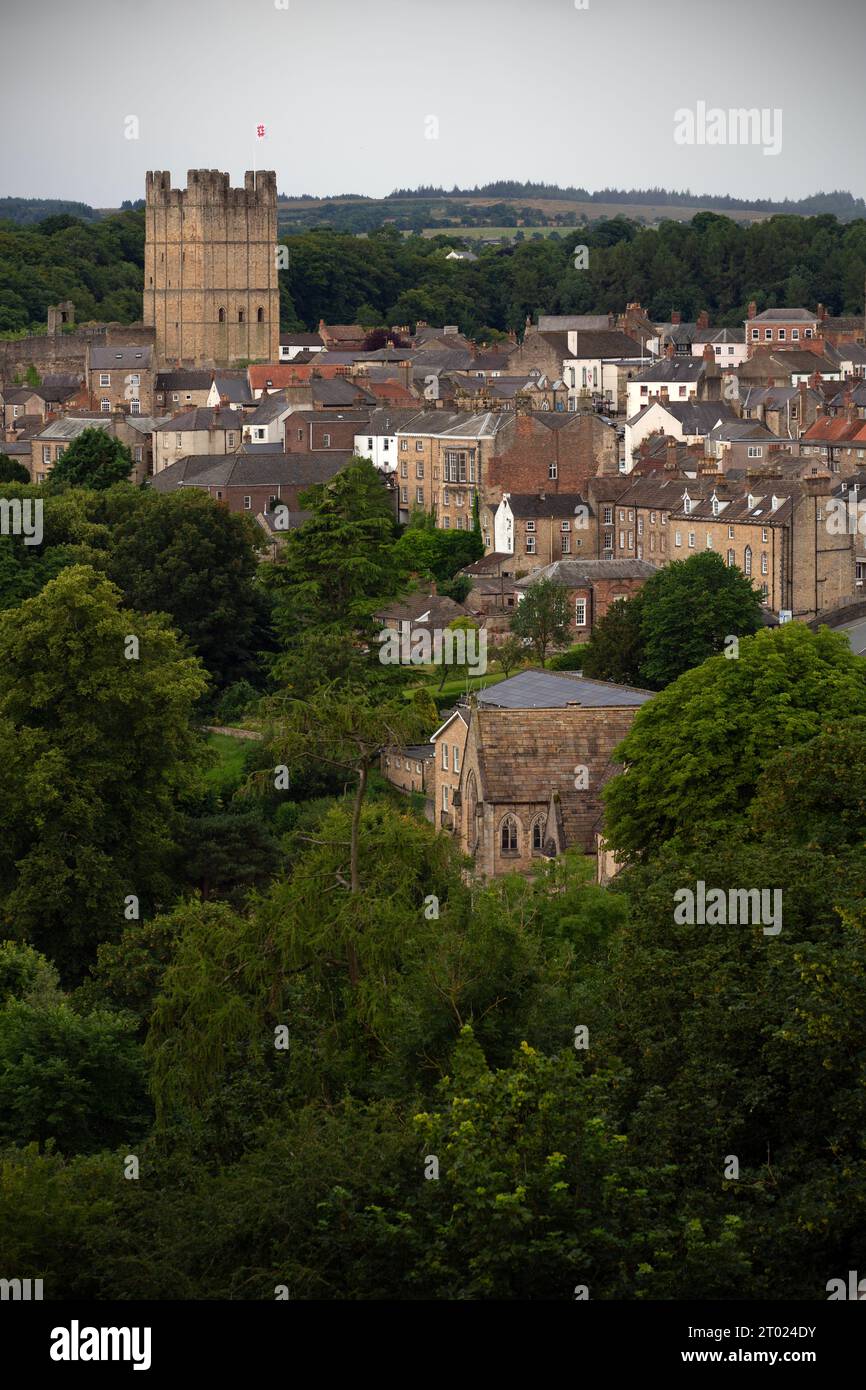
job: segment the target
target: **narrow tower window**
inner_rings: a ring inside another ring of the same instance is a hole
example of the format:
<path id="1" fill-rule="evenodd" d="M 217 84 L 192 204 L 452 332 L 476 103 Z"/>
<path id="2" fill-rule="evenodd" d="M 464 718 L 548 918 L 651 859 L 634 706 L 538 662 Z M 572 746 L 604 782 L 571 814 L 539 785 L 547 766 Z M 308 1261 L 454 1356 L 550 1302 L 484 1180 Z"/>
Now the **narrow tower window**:
<path id="1" fill-rule="evenodd" d="M 218 321 L 221 323 L 225 322 L 225 308 L 219 308 L 218 315 Z"/>
<path id="2" fill-rule="evenodd" d="M 257 319 L 258 323 L 264 323 L 264 311 L 262 307 L 259 307 L 257 311 Z"/>

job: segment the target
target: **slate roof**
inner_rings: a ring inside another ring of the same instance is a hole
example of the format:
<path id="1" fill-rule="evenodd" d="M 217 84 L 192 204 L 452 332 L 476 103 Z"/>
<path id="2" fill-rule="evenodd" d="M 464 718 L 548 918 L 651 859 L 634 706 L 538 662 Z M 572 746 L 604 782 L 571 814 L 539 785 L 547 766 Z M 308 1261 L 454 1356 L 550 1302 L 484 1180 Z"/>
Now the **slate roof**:
<path id="1" fill-rule="evenodd" d="M 325 343 L 318 332 L 288 332 L 280 335 L 279 340 L 279 346 L 323 347 Z"/>
<path id="2" fill-rule="evenodd" d="M 152 364 L 152 348 L 144 345 L 118 345 L 91 348 L 90 361 L 90 369 L 104 371 L 112 369 L 119 370 L 128 369 L 149 370 Z"/>
<path id="3" fill-rule="evenodd" d="M 557 517 L 571 517 L 579 506 L 585 506 L 591 514 L 593 507 L 578 493 L 565 494 L 560 493 L 530 494 L 507 494 L 502 494 L 515 517 L 522 518 Z"/>
<path id="4" fill-rule="evenodd" d="M 632 380 L 639 383 L 696 381 L 704 372 L 706 364 L 702 357 L 688 356 L 675 356 L 670 358 L 666 357 L 654 365 L 638 373 Z"/>
<path id="5" fill-rule="evenodd" d="M 598 580 L 606 579 L 619 581 L 636 579 L 645 580 L 657 573 L 657 567 L 647 561 L 636 559 L 597 559 L 593 560 L 561 559 L 516 582 L 515 588 L 525 590 L 540 578 L 545 578 L 569 588 L 588 587 Z"/>
<path id="6" fill-rule="evenodd" d="M 408 622 L 414 627 L 446 627 L 457 618 L 469 616 L 468 609 L 446 596 L 425 594 L 413 594 L 402 600 L 392 600 L 382 603 L 373 616 L 389 623 Z"/>
<path id="7" fill-rule="evenodd" d="M 568 347 L 566 334 L 566 350 L 563 356 L 567 359 L 602 358 L 623 359 L 644 356 L 643 351 L 639 344 L 625 333 L 615 330 L 578 330 L 576 336 L 576 347 L 574 352 Z"/>
<path id="8" fill-rule="evenodd" d="M 765 323 L 779 323 L 818 322 L 818 315 L 802 307 L 796 308 L 780 308 L 768 309 L 757 315 L 752 319 L 748 320 L 748 324 Z"/>
<path id="9" fill-rule="evenodd" d="M 689 435 L 706 435 L 718 422 L 738 418 L 732 408 L 723 402 L 689 400 L 691 401 L 670 402 L 652 401 L 627 423 L 632 424 L 648 411 L 658 406 L 677 419 L 685 433 Z"/>
<path id="10" fill-rule="evenodd" d="M 535 669 L 525 671 L 477 692 L 476 698 L 479 712 L 485 707 L 517 709 L 546 708 L 563 708 L 573 705 L 597 708 L 640 706 L 653 697 L 651 692 L 613 683 L 588 679 L 565 673 L 554 673 Z"/>
<path id="11" fill-rule="evenodd" d="M 209 390 L 214 375 L 211 370 L 199 370 L 177 369 L 176 370 L 157 372 L 154 389 L 158 392 L 169 391 L 194 391 Z"/>
<path id="12" fill-rule="evenodd" d="M 312 455 L 267 452 L 245 453 L 226 455 L 187 455 L 156 474 L 147 482 L 159 492 L 169 492 L 180 486 L 218 487 L 267 486 L 285 485 L 305 488 L 327 481 L 343 468 L 351 456 L 349 451 L 329 451 Z"/>
<path id="13" fill-rule="evenodd" d="M 200 406 L 188 410 L 168 419 L 161 428 L 168 432 L 206 431 L 213 425 L 214 429 L 241 432 L 245 417 L 241 413 L 226 407 L 214 407 Z"/>

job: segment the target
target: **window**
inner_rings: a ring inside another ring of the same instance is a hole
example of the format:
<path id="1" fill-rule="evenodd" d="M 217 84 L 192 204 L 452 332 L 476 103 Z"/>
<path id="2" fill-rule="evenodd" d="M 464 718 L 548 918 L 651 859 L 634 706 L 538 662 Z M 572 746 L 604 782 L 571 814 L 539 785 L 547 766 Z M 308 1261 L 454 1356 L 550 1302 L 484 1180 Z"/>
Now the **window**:
<path id="1" fill-rule="evenodd" d="M 749 446 L 747 452 L 749 458 L 758 458 L 762 457 L 762 448 L 759 446 Z"/>
<path id="2" fill-rule="evenodd" d="M 656 515 L 655 511 L 650 511 L 650 524 L 655 526 L 656 520 Z"/>
<path id="3" fill-rule="evenodd" d="M 765 341 L 769 341 L 772 340 L 772 328 L 765 328 Z"/>
<path id="4" fill-rule="evenodd" d="M 517 823 L 513 816 L 507 816 L 502 823 L 500 831 L 500 843 L 502 854 L 516 854 L 518 849 Z"/>
<path id="5" fill-rule="evenodd" d="M 768 586 L 766 583 L 762 583 L 761 590 L 762 599 L 767 600 L 769 595 Z"/>
<path id="6" fill-rule="evenodd" d="M 218 311 L 218 323 L 224 323 L 226 315 L 225 308 L 221 307 Z"/>
<path id="7" fill-rule="evenodd" d="M 744 554 L 744 572 L 747 576 L 751 576 L 752 570 L 752 551 L 751 547 L 747 545 Z"/>
<path id="8" fill-rule="evenodd" d="M 806 328 L 804 332 L 804 337 L 807 339 L 812 339 L 813 335 L 813 330 L 810 328 Z"/>
<path id="9" fill-rule="evenodd" d="M 768 558 L 766 552 L 762 552 L 761 557 L 761 575 L 768 575 Z"/>
<path id="10" fill-rule="evenodd" d="M 603 523 L 606 527 L 612 525 L 613 521 L 613 508 L 607 505 L 603 510 Z"/>
<path id="11" fill-rule="evenodd" d="M 443 785 L 442 790 L 442 810 L 448 812 L 449 789 L 448 785 Z"/>
<path id="12" fill-rule="evenodd" d="M 264 311 L 262 307 L 257 308 L 257 323 L 264 323 Z"/>
<path id="13" fill-rule="evenodd" d="M 401 503 L 404 505 L 408 505 L 408 489 L 404 486 L 400 488 Z"/>
<path id="14" fill-rule="evenodd" d="M 733 549 L 729 548 L 727 552 L 727 563 L 728 567 L 734 567 L 735 563 L 735 553 Z"/>
<path id="15" fill-rule="evenodd" d="M 695 543 L 696 533 L 693 531 L 688 531 L 688 544 L 689 548 L 695 548 Z"/>
<path id="16" fill-rule="evenodd" d="M 243 507 L 246 511 L 251 509 L 251 496 L 244 496 L 243 501 Z"/>
<path id="17" fill-rule="evenodd" d="M 755 341 L 759 339 L 759 329 L 752 329 L 751 334 L 752 340 Z"/>
<path id="18" fill-rule="evenodd" d="M 329 448 L 331 443 L 331 438 L 330 433 L 324 433 L 322 437 L 322 446 L 325 448 Z"/>
<path id="19" fill-rule="evenodd" d="M 111 403 L 109 398 L 101 398 L 100 408 L 102 413 L 110 413 L 111 409 Z"/>
<path id="20" fill-rule="evenodd" d="M 244 310 L 239 308 L 238 313 L 238 323 L 244 323 Z"/>
<path id="21" fill-rule="evenodd" d="M 139 386 L 140 384 L 140 374 L 130 374 L 128 378 L 128 382 L 130 385 Z"/>
<path id="22" fill-rule="evenodd" d="M 713 538 L 711 533 L 706 533 L 706 549 L 713 549 Z"/>
<path id="23" fill-rule="evenodd" d="M 768 539 L 768 528 L 762 528 L 762 542 L 766 543 Z"/>
<path id="24" fill-rule="evenodd" d="M 401 461 L 400 470 L 400 474 L 401 478 L 408 478 L 408 463 L 405 461 Z"/>
<path id="25" fill-rule="evenodd" d="M 564 534 L 561 538 L 561 550 L 563 555 L 570 554 L 570 535 Z"/>
<path id="26" fill-rule="evenodd" d="M 630 530 L 628 533 L 628 549 L 633 549 L 634 545 L 634 533 Z"/>
<path id="27" fill-rule="evenodd" d="M 685 514 L 688 515 L 690 514 L 692 507 L 692 503 L 690 498 L 686 495 L 683 502 L 683 509 Z"/>
<path id="28" fill-rule="evenodd" d="M 663 527 L 667 524 L 667 515 L 666 511 L 661 513 L 660 522 Z"/>
<path id="29" fill-rule="evenodd" d="M 416 479 L 424 479 L 424 462 L 419 460 L 416 464 Z"/>
<path id="30" fill-rule="evenodd" d="M 141 462 L 143 458 L 143 446 L 135 446 L 134 451 L 134 462 Z"/>
<path id="31" fill-rule="evenodd" d="M 368 450 L 372 450 L 373 446 L 373 439 L 368 436 L 367 445 Z"/>
<path id="32" fill-rule="evenodd" d="M 176 448 L 182 448 L 182 434 L 178 432 L 176 435 Z"/>
<path id="33" fill-rule="evenodd" d="M 534 535 L 526 535 L 526 554 L 535 554 L 535 539 Z"/>
<path id="34" fill-rule="evenodd" d="M 639 515 L 637 522 L 637 532 L 638 536 L 643 536 L 643 517 Z"/>
<path id="35" fill-rule="evenodd" d="M 735 529 L 733 525 L 729 525 L 728 530 L 728 539 L 734 539 L 735 535 Z"/>
<path id="36" fill-rule="evenodd" d="M 408 448 L 408 441 L 404 439 L 400 441 L 400 450 L 405 452 Z"/>
<path id="37" fill-rule="evenodd" d="M 625 534 L 623 530 L 619 530 L 619 548 L 624 550 L 625 546 Z"/>
<path id="38" fill-rule="evenodd" d="M 303 428 L 298 428 L 297 432 L 297 436 L 298 442 L 303 442 Z"/>
<path id="39" fill-rule="evenodd" d="M 416 505 L 423 505 L 424 499 L 424 492 L 423 487 L 416 487 Z"/>
<path id="40" fill-rule="evenodd" d="M 681 531 L 677 530 L 675 532 L 674 541 L 675 547 L 682 547 L 682 535 Z"/>
<path id="41" fill-rule="evenodd" d="M 534 532 L 536 528 L 534 520 L 527 520 L 526 524 L 526 528 L 527 532 Z"/>
<path id="42" fill-rule="evenodd" d="M 447 771 L 449 767 L 449 762 L 448 745 L 443 742 L 442 747 L 442 769 Z"/>
<path id="43" fill-rule="evenodd" d="M 792 332 L 792 341 L 799 341 L 800 334 L 799 329 L 793 327 Z"/>
<path id="44" fill-rule="evenodd" d="M 786 338 L 786 331 L 783 327 L 778 330 L 778 340 L 783 342 Z"/>
<path id="45" fill-rule="evenodd" d="M 423 452 L 424 444 L 422 440 L 416 440 L 416 452 Z"/>
<path id="46" fill-rule="evenodd" d="M 557 466 L 556 462 L 550 462 L 548 466 L 548 478 L 554 481 L 557 477 Z"/>
<path id="47" fill-rule="evenodd" d="M 575 626 L 583 628 L 586 624 L 586 600 L 582 598 L 575 599 Z"/>
<path id="48" fill-rule="evenodd" d="M 452 751 L 452 767 L 454 772 L 458 774 L 460 766 L 459 750 L 458 746 L 453 746 Z"/>
<path id="49" fill-rule="evenodd" d="M 137 399 L 132 399 L 130 402 L 130 414 L 139 415 L 141 412 L 141 402 Z"/>
<path id="50" fill-rule="evenodd" d="M 446 487 L 443 491 L 443 507 L 450 507 L 450 492 Z"/>
<path id="51" fill-rule="evenodd" d="M 43 445 L 42 450 L 42 460 L 44 464 L 50 464 L 51 460 L 51 455 L 50 446 L 46 445 Z"/>
<path id="52" fill-rule="evenodd" d="M 570 521 L 567 519 L 561 522 L 561 531 L 566 532 L 570 531 Z"/>
<path id="53" fill-rule="evenodd" d="M 233 447 L 235 443 L 235 432 L 229 431 L 226 436 L 227 446 L 229 448 Z"/>
<path id="54" fill-rule="evenodd" d="M 100 378 L 99 383 L 101 387 L 106 387 L 110 386 L 110 373 L 106 372 L 100 374 Z"/>

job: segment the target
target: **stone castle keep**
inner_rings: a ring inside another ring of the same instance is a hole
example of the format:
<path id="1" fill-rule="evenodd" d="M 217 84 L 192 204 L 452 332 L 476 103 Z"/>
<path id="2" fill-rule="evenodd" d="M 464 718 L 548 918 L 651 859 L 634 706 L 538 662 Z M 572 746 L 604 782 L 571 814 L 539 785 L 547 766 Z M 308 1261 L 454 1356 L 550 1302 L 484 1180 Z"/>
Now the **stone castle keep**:
<path id="1" fill-rule="evenodd" d="M 170 172 L 157 171 L 146 174 L 146 234 L 143 305 L 143 323 L 154 328 L 157 361 L 194 366 L 226 366 L 241 360 L 276 362 L 279 354 L 279 296 L 275 249 L 277 240 L 275 171 L 246 171 L 243 188 L 230 188 L 229 175 L 215 170 L 189 170 L 186 190 L 172 188 Z"/>

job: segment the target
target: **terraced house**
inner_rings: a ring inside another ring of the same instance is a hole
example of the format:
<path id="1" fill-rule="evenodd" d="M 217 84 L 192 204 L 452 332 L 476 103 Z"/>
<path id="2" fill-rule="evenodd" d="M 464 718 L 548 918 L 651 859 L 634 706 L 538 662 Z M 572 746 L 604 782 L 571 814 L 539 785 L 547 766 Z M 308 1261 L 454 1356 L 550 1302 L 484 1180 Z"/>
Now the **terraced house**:
<path id="1" fill-rule="evenodd" d="M 496 435 L 507 419 L 502 413 L 455 414 L 428 410 L 397 431 L 397 480 L 401 520 L 415 510 L 432 511 L 438 527 L 444 529 L 471 530 L 474 523 L 474 508 L 487 464 L 495 449 Z"/>

